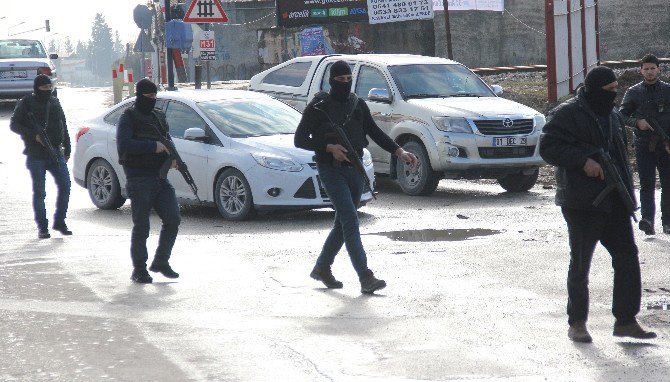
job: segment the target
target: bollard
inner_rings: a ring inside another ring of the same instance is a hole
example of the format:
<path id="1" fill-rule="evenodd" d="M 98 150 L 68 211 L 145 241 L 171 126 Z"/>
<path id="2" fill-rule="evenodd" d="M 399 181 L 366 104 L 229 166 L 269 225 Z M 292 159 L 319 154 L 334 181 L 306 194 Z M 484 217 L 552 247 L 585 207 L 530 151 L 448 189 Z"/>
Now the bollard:
<path id="1" fill-rule="evenodd" d="M 112 87 L 114 104 L 121 102 L 122 98 L 122 84 L 120 87 L 120 81 L 116 67 L 113 67 L 112 70 Z"/>
<path id="2" fill-rule="evenodd" d="M 131 97 L 135 95 L 134 84 L 134 78 L 132 69 L 128 69 L 127 74 L 128 72 L 128 97 Z"/>
<path id="3" fill-rule="evenodd" d="M 195 89 L 201 89 L 201 85 L 202 69 L 202 65 L 195 65 Z"/>

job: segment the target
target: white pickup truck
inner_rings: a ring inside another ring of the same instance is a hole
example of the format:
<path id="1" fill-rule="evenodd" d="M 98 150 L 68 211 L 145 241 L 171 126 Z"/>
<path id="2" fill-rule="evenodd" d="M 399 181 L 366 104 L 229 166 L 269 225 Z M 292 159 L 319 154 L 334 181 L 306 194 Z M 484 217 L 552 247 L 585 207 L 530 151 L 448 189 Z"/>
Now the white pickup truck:
<path id="1" fill-rule="evenodd" d="M 490 87 L 477 75 L 460 63 L 442 58 L 400 54 L 362 54 L 358 55 L 328 55 L 295 58 L 253 76 L 250 81 L 249 90 L 267 93 L 302 111 L 317 92 L 330 90 L 328 81 L 330 67 L 335 61 L 344 60 L 351 65 L 353 76 L 353 91 L 367 103 L 378 126 L 405 149 L 417 155 L 420 165 L 414 170 L 402 163 L 372 142 L 368 148 L 371 153 L 376 173 L 396 178 L 403 191 L 410 195 L 431 195 L 441 179 L 495 179 L 507 191 L 527 191 L 537 182 L 539 166 L 544 165 L 537 148 L 541 130 L 545 123 L 545 117 L 535 110 L 515 102 L 498 97 L 503 89 L 496 85 Z"/>

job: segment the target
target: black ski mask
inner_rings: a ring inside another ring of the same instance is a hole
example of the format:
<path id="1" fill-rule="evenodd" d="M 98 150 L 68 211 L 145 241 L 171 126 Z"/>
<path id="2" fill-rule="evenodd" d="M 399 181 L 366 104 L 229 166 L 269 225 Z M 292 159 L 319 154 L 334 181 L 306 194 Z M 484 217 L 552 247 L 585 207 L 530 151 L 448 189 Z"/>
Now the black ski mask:
<path id="1" fill-rule="evenodd" d="M 39 101 L 45 102 L 50 99 L 53 90 L 40 90 L 39 87 L 44 85 L 51 84 L 51 79 L 47 76 L 43 74 L 39 74 L 34 80 L 34 93 Z"/>
<path id="2" fill-rule="evenodd" d="M 136 87 L 136 99 L 135 106 L 139 111 L 143 113 L 148 114 L 153 110 L 156 103 L 156 99 L 147 97 L 142 94 L 157 93 L 157 86 L 152 82 L 148 79 L 145 78 L 137 82 Z"/>
<path id="3" fill-rule="evenodd" d="M 329 83 L 331 87 L 330 92 L 331 97 L 337 101 L 342 102 L 346 102 L 348 98 L 351 91 L 352 81 L 345 82 L 337 81 L 333 78 L 335 77 L 345 75 L 351 75 L 352 73 L 350 68 L 348 64 L 344 61 L 341 60 L 336 62 L 331 66 L 330 71 Z"/>
<path id="4" fill-rule="evenodd" d="M 616 75 L 611 68 L 604 66 L 598 66 L 589 72 L 585 79 L 585 98 L 589 105 L 596 114 L 602 116 L 607 116 L 614 108 L 614 101 L 617 95 L 616 91 L 604 90 L 602 87 L 611 83 L 617 80 Z"/>

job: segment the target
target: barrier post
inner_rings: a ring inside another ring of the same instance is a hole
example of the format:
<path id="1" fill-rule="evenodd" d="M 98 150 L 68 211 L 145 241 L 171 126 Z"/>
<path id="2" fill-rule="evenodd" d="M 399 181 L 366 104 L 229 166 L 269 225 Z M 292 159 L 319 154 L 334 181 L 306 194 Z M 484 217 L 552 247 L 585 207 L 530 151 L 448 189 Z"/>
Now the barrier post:
<path id="1" fill-rule="evenodd" d="M 128 69 L 128 97 L 131 97 L 135 95 L 134 84 L 134 80 L 133 71 L 132 69 Z"/>
<path id="2" fill-rule="evenodd" d="M 120 82 L 118 72 L 118 68 L 113 66 L 112 71 L 112 87 L 114 104 L 115 104 L 119 103 L 122 99 L 122 86 L 120 86 Z"/>
<path id="3" fill-rule="evenodd" d="M 202 65 L 195 65 L 195 80 L 194 78 L 195 89 L 201 89 L 202 69 Z"/>

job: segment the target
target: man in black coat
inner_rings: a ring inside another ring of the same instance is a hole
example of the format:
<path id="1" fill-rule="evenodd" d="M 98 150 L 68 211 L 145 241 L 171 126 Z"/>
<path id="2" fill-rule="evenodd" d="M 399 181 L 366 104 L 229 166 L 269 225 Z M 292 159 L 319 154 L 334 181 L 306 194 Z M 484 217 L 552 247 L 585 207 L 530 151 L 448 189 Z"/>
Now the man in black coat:
<path id="1" fill-rule="evenodd" d="M 30 172 L 32 180 L 33 196 L 32 201 L 34 213 L 34 218 L 38 227 L 38 238 L 43 239 L 50 238 L 45 203 L 45 179 L 47 171 L 51 173 L 56 183 L 58 191 L 54 218 L 53 229 L 59 231 L 64 235 L 72 235 L 65 222 L 69 201 L 71 185 L 67 164 L 71 153 L 71 147 L 65 115 L 58 99 L 52 95 L 52 83 L 48 76 L 41 74 L 34 79 L 34 93 L 19 100 L 10 121 L 10 129 L 14 132 L 21 135 L 25 145 L 26 165 Z M 55 152 L 51 154 L 47 148 L 49 141 Z M 41 130 L 46 137 L 46 143 L 40 134 Z"/>
<path id="2" fill-rule="evenodd" d="M 639 228 L 648 235 L 654 234 L 656 172 L 657 169 L 661 187 L 661 221 L 664 233 L 670 234 L 670 142 L 662 140 L 662 132 L 654 130 L 650 123 L 652 117 L 658 124 L 657 128 L 665 129 L 665 133 L 670 132 L 670 84 L 664 82 L 659 79 L 660 71 L 660 61 L 655 55 L 647 54 L 642 58 L 640 71 L 645 80 L 627 89 L 622 101 L 620 112 L 626 119 L 626 125 L 634 128 L 636 161 L 640 182 L 640 197 L 642 218 L 639 223 Z"/>
<path id="3" fill-rule="evenodd" d="M 321 281 L 329 288 L 342 288 L 343 284 L 333 276 L 331 269 L 335 256 L 344 244 L 361 283 L 361 292 L 369 294 L 386 286 L 385 281 L 376 278 L 367 265 L 367 257 L 361 241 L 357 208 L 364 189 L 363 178 L 352 165 L 342 144 L 333 133 L 331 122 L 342 124 L 345 134 L 356 152 L 352 154 L 362 158 L 363 148 L 368 145 L 367 135 L 384 149 L 413 166 L 417 163 L 417 158 L 400 147 L 376 125 L 366 104 L 351 93 L 352 73 L 349 65 L 344 61 L 337 61 L 331 66 L 329 81 L 331 88 L 329 93 L 321 92 L 307 105 L 295 134 L 295 146 L 314 152 L 320 178 L 336 212 L 333 227 L 322 248 L 321 253 L 310 275 L 314 279 Z"/>
<path id="4" fill-rule="evenodd" d="M 179 274 L 172 269 L 169 263 L 172 249 L 176 239 L 181 218 L 174 188 L 161 173 L 161 169 L 171 160 L 169 150 L 160 140 L 164 138 L 170 139 L 166 119 L 161 110 L 154 108 L 156 102 L 157 86 L 148 79 L 141 79 L 136 86 L 136 102 L 124 112 L 119 120 L 116 134 L 119 159 L 127 179 L 126 188 L 131 204 L 133 226 L 131 240 L 131 257 L 133 265 L 131 280 L 138 283 L 152 283 L 152 279 L 147 270 L 148 253 L 146 243 L 150 230 L 150 215 L 152 208 L 162 220 L 162 226 L 155 255 L 149 270 L 160 273 L 169 278 L 178 278 Z"/>
<path id="5" fill-rule="evenodd" d="M 592 342 L 586 327 L 589 299 L 588 276 L 595 247 L 599 241 L 610 253 L 614 270 L 614 279 L 612 312 L 616 319 L 613 335 L 646 339 L 656 337 L 655 333 L 646 331 L 638 324 L 635 317 L 639 313 L 641 300 L 641 280 L 637 246 L 634 240 L 631 217 L 617 191 L 613 189 L 600 203 L 594 204 L 594 200 L 607 188 L 599 150 L 609 153 L 628 191 L 628 196 L 634 201 L 634 196 L 621 115 L 613 108 L 618 84 L 615 74 L 610 68 L 599 66 L 588 73 L 585 80 L 585 86 L 580 89 L 576 97 L 563 103 L 550 112 L 540 140 L 540 154 L 547 163 L 556 166 L 556 204 L 560 206 L 568 227 L 570 250 L 570 262 L 567 279 L 569 338 L 578 342 Z"/>

